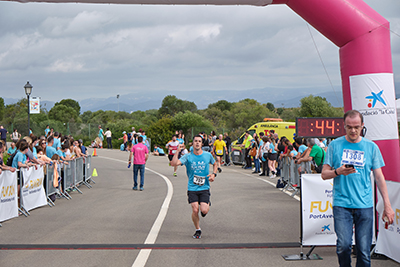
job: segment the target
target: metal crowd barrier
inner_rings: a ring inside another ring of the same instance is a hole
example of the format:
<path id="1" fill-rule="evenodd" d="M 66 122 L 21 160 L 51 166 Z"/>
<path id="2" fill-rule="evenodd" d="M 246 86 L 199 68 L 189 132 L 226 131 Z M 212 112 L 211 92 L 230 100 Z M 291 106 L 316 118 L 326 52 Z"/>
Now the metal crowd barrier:
<path id="1" fill-rule="evenodd" d="M 57 164 L 59 177 L 62 179 L 58 183 L 58 188 L 54 186 L 54 164 L 47 164 L 42 168 L 44 168 L 43 187 L 44 187 L 47 200 L 47 204 L 51 207 L 56 205 L 50 197 L 54 195 L 63 197 L 67 199 L 72 199 L 68 191 L 75 190 L 82 194 L 78 187 L 83 184 L 89 188 L 93 187 L 87 183 L 91 181 L 94 183 L 96 182 L 92 179 L 91 168 L 91 156 L 88 156 L 84 162 L 84 158 L 78 158 L 68 162 L 68 164 Z M 16 169 L 18 177 L 18 184 L 20 187 L 20 194 L 18 198 L 24 193 L 23 182 L 23 175 L 21 171 Z M 20 201 L 18 207 L 18 211 L 26 217 L 31 214 L 27 210 Z M 2 226 L 0 223 L 0 227 Z"/>
<path id="2" fill-rule="evenodd" d="M 293 196 L 297 193 L 299 192 L 299 186 L 301 181 L 301 177 L 298 171 L 298 169 L 301 165 L 302 169 L 302 173 L 311 173 L 311 163 L 309 162 L 305 162 L 300 164 L 296 164 L 294 160 L 292 158 L 288 157 L 283 157 L 281 161 L 281 175 L 282 179 L 285 183 L 285 188 L 284 186 L 283 190 L 292 190 L 294 191 L 292 195 Z"/>
<path id="3" fill-rule="evenodd" d="M 54 203 L 50 198 L 50 196 L 58 193 L 58 189 L 53 186 L 54 176 L 54 165 L 52 164 L 46 164 L 46 176 L 45 174 L 46 180 L 45 188 L 46 196 L 48 201 L 48 205 L 51 207 L 56 205 Z"/>
<path id="4" fill-rule="evenodd" d="M 87 183 L 93 182 L 95 185 L 95 181 L 92 179 L 91 164 L 91 156 L 89 156 L 85 158 L 84 169 L 84 181 Z"/>

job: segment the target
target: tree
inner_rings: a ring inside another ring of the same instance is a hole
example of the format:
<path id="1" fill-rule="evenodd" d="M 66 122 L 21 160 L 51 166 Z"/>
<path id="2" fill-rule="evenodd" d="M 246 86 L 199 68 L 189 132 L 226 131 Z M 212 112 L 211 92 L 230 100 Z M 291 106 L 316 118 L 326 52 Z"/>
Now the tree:
<path id="1" fill-rule="evenodd" d="M 228 115 L 229 120 L 227 120 L 227 127 L 232 128 L 238 128 L 242 130 L 246 129 L 253 124 L 259 122 L 263 121 L 263 119 L 267 117 L 276 119 L 277 115 L 266 108 L 266 107 L 255 100 L 251 99 L 245 99 L 235 103 Z"/>
<path id="2" fill-rule="evenodd" d="M 60 105 L 62 105 L 73 108 L 75 111 L 76 109 L 76 111 L 78 115 L 80 114 L 80 110 L 81 108 L 78 102 L 72 99 L 64 99 L 59 102 L 55 103 L 55 106 Z"/>
<path id="3" fill-rule="evenodd" d="M 49 112 L 49 119 L 51 119 L 65 123 L 72 122 L 80 122 L 80 119 L 77 112 L 74 108 L 60 104 L 54 106 L 53 107 Z"/>
<path id="4" fill-rule="evenodd" d="M 208 105 L 208 109 L 210 109 L 215 108 L 220 110 L 221 111 L 230 110 L 234 104 L 234 103 L 229 102 L 225 100 L 219 100 L 218 102 L 214 103 Z"/>
<path id="5" fill-rule="evenodd" d="M 280 118 L 285 121 L 290 121 L 294 122 L 296 121 L 296 117 L 299 117 L 299 108 L 284 108 L 283 112 L 281 113 Z"/>
<path id="6" fill-rule="evenodd" d="M 268 102 L 266 105 L 266 106 L 270 111 L 274 111 L 275 109 L 274 105 L 272 103 Z"/>
<path id="7" fill-rule="evenodd" d="M 185 113 L 181 112 L 178 113 L 173 117 L 172 122 L 175 130 L 183 130 L 184 133 L 187 133 L 188 130 L 193 127 L 210 127 L 212 126 L 210 122 L 204 119 L 201 115 L 187 111 Z"/>
<path id="8" fill-rule="evenodd" d="M 168 95 L 163 99 L 162 104 L 158 111 L 158 116 L 161 117 L 168 115 L 172 117 L 177 113 L 179 112 L 183 112 L 188 111 L 195 112 L 197 111 L 197 107 L 195 103 L 193 102 L 188 101 L 179 99 L 175 96 L 173 95 Z"/>
<path id="9" fill-rule="evenodd" d="M 334 108 L 324 97 L 310 95 L 310 96 L 302 98 L 300 101 L 301 103 L 299 114 L 300 117 L 342 117 L 344 113 L 342 109 Z"/>
<path id="10" fill-rule="evenodd" d="M 1 96 L 0 99 L 0 121 L 3 120 L 4 113 L 5 111 L 4 100 Z"/>
<path id="11" fill-rule="evenodd" d="M 151 138 L 153 146 L 154 145 L 159 145 L 164 147 L 171 139 L 172 135 L 175 133 L 171 117 L 167 116 L 165 116 L 157 121 L 157 122 L 152 124 L 149 128 L 147 132 L 148 133 L 148 137 Z"/>

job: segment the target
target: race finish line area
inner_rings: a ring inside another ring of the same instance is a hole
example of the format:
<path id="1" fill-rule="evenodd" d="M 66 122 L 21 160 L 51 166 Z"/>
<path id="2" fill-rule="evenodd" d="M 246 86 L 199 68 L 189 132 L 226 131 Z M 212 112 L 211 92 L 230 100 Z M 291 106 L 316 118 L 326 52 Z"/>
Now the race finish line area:
<path id="1" fill-rule="evenodd" d="M 284 248 L 295 248 L 300 247 L 300 243 L 296 242 L 281 242 L 279 243 L 231 243 L 209 244 L 22 244 L 0 245 L 0 250 L 134 250 L 149 249 L 172 250 L 187 250 L 194 249 L 192 250 L 202 249 L 206 250 L 213 249 L 261 249 Z"/>

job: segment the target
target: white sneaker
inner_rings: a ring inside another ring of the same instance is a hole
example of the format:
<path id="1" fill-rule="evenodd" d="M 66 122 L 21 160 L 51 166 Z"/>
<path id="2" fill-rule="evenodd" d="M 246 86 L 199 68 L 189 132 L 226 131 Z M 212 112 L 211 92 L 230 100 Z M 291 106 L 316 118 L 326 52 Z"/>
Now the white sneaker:
<path id="1" fill-rule="evenodd" d="M 269 177 L 271 178 L 275 178 L 276 176 L 276 174 L 274 174 Z"/>

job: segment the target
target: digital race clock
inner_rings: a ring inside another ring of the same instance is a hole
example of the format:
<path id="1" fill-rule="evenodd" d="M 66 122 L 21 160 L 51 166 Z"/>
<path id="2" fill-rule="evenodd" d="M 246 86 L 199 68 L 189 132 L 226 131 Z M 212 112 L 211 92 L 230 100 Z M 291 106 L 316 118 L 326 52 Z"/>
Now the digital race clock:
<path id="1" fill-rule="evenodd" d="M 346 134 L 344 126 L 344 121 L 342 117 L 338 118 L 337 117 L 333 118 L 309 117 L 311 118 L 302 117 L 304 118 L 296 118 L 296 136 L 304 138 L 312 137 L 319 138 L 334 138 L 342 136 Z"/>

